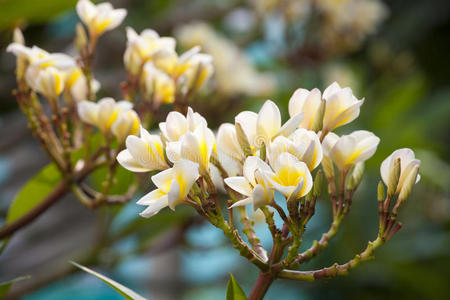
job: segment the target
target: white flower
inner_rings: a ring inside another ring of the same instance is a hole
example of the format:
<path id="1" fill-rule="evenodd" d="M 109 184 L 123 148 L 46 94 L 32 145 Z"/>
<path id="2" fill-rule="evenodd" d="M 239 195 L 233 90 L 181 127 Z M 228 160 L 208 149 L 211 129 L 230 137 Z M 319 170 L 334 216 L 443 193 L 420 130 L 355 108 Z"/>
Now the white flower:
<path id="1" fill-rule="evenodd" d="M 197 53 L 200 51 L 200 47 L 195 47 L 190 50 L 184 53 L 179 57 L 174 73 L 175 78 L 183 77 L 183 80 L 187 83 L 187 87 L 198 88 L 212 76 L 214 69 L 212 63 L 212 56 L 202 53 Z"/>
<path id="2" fill-rule="evenodd" d="M 394 166 L 394 163 L 397 158 L 400 158 L 400 176 L 397 187 L 396 193 L 400 193 L 403 187 L 408 176 L 413 172 L 415 167 L 418 166 L 420 167 L 420 160 L 416 159 L 413 150 L 406 148 L 396 150 L 382 162 L 380 169 L 381 176 L 384 182 L 388 187 L 390 183 L 389 180 L 391 171 Z M 416 184 L 420 179 L 420 175 L 417 175 L 416 180 Z"/>
<path id="3" fill-rule="evenodd" d="M 192 108 L 188 107 L 188 111 L 186 117 L 180 113 L 175 111 L 170 112 L 167 117 L 165 122 L 159 123 L 159 127 L 162 133 L 165 140 L 172 142 L 179 141 L 182 136 L 188 131 L 192 132 L 196 130 L 200 125 L 207 125 L 206 119 L 198 113 L 193 112 Z"/>
<path id="4" fill-rule="evenodd" d="M 164 72 L 154 67 L 153 62 L 147 62 L 144 67 L 144 70 L 142 78 L 145 88 L 145 92 L 147 96 L 152 98 L 154 102 L 159 103 L 164 103 L 166 104 L 174 102 L 176 89 L 174 80 L 168 75 Z"/>
<path id="5" fill-rule="evenodd" d="M 131 135 L 126 138 L 126 149 L 120 152 L 117 158 L 118 162 L 125 168 L 133 172 L 146 172 L 156 170 L 163 170 L 169 168 L 164 157 L 164 150 L 162 142 L 158 135 L 151 135 L 148 131 L 141 127 L 140 132 L 140 137 Z"/>
<path id="6" fill-rule="evenodd" d="M 270 144 L 269 151 L 269 159 L 273 164 L 283 152 L 287 152 L 298 158 L 298 160 L 305 162 L 310 170 L 315 169 L 320 163 L 322 159 L 322 149 L 319 138 L 315 132 L 300 128 L 299 128 L 287 138 L 283 136 L 279 136 Z"/>
<path id="7" fill-rule="evenodd" d="M 316 119 L 317 118 L 322 116 L 318 116 L 319 112 L 321 103 L 321 93 L 319 89 L 316 88 L 310 91 L 303 89 L 297 89 L 292 96 L 289 101 L 289 113 L 291 117 L 303 113 L 303 120 L 300 122 L 299 127 L 311 130 Z"/>
<path id="8" fill-rule="evenodd" d="M 375 152 L 379 143 L 380 139 L 369 131 L 359 130 L 348 135 L 344 135 L 339 138 L 331 149 L 329 153 L 327 152 L 341 171 L 347 171 L 358 162 L 363 162 L 371 157 Z"/>
<path id="9" fill-rule="evenodd" d="M 45 68 L 51 66 L 56 68 L 62 70 L 75 67 L 76 63 L 74 59 L 66 54 L 60 53 L 50 53 L 36 46 L 30 48 L 18 43 L 12 43 L 7 47 L 7 51 L 12 53 L 18 57 L 22 57 L 26 59 L 29 64 L 33 64 L 37 67 L 41 68 Z"/>
<path id="10" fill-rule="evenodd" d="M 116 102 L 113 98 L 103 98 L 97 103 L 89 101 L 81 101 L 78 105 L 78 113 L 81 119 L 82 120 L 87 123 L 93 125 L 97 127 L 105 133 L 108 133 L 114 123 L 122 112 L 127 111 L 132 109 L 132 103 L 125 101 L 120 101 Z"/>
<path id="11" fill-rule="evenodd" d="M 147 218 L 152 216 L 159 212 L 163 208 L 168 206 L 174 211 L 175 206 L 183 202 L 188 194 L 192 186 L 199 177 L 198 164 L 195 163 L 188 160 L 180 160 L 174 163 L 173 168 L 168 169 L 159 173 L 151 178 L 157 189 L 147 194 L 138 201 L 137 204 L 149 206 L 139 215 Z"/>
<path id="12" fill-rule="evenodd" d="M 313 185 L 312 177 L 306 164 L 300 161 L 292 154 L 285 152 L 279 155 L 279 156 L 272 165 L 275 172 L 271 171 L 263 171 L 263 175 L 267 178 L 271 185 L 288 199 L 292 197 L 294 199 L 305 196 L 311 189 Z"/>
<path id="13" fill-rule="evenodd" d="M 326 101 L 326 105 L 323 120 L 323 127 L 322 131 L 328 132 L 338 127 L 349 123 L 358 117 L 360 112 L 360 106 L 363 104 L 364 100 L 359 100 L 353 95 L 352 91 L 349 87 L 345 88 L 341 88 L 338 83 L 334 82 L 330 86 L 326 88 L 323 94 L 323 97 Z"/>
<path id="14" fill-rule="evenodd" d="M 213 132 L 205 125 L 201 123 L 193 132 L 187 131 L 178 142 L 169 142 L 167 145 L 167 157 L 174 162 L 180 159 L 187 159 L 199 164 L 200 172 L 203 174 L 209 173 L 209 166 L 210 158 L 214 148 L 215 141 Z"/>
<path id="15" fill-rule="evenodd" d="M 248 198 L 238 201 L 232 205 L 232 207 L 253 204 L 254 210 L 271 203 L 273 200 L 273 192 L 269 183 L 265 177 L 263 177 L 262 172 L 270 172 L 272 171 L 269 165 L 256 156 L 248 156 L 244 164 L 243 171 L 243 176 L 228 177 L 224 179 L 225 183 L 232 189 Z"/>
<path id="16" fill-rule="evenodd" d="M 120 112 L 117 119 L 113 124 L 111 128 L 111 131 L 116 137 L 120 144 L 130 135 L 132 136 L 137 134 L 139 130 L 140 122 L 139 117 L 135 111 L 130 109 Z"/>
<path id="17" fill-rule="evenodd" d="M 104 2 L 97 5 L 94 4 L 88 0 L 79 0 L 76 6 L 77 13 L 80 18 L 89 30 L 90 35 L 96 37 L 107 31 L 111 30 L 119 26 L 123 21 L 127 14 L 127 11 L 124 9 L 114 9 L 110 3 Z"/>
<path id="18" fill-rule="evenodd" d="M 40 68 L 37 64 L 33 64 L 29 67 L 28 67 L 25 75 L 25 79 L 28 85 L 35 91 L 42 94 L 42 95 L 51 100 L 56 100 L 61 93 L 64 89 L 64 80 L 63 73 L 54 67 Z"/>
<path id="19" fill-rule="evenodd" d="M 127 47 L 124 56 L 124 63 L 128 71 L 136 75 L 146 62 L 150 60 L 157 64 L 164 64 L 164 60 L 168 59 L 172 60 L 174 55 L 176 56 L 175 47 L 176 42 L 174 38 L 170 37 L 160 37 L 156 31 L 149 29 L 143 30 L 139 36 L 134 29 L 127 27 Z"/>
<path id="20" fill-rule="evenodd" d="M 235 121 L 240 124 L 244 131 L 251 146 L 256 149 L 262 147 L 263 144 L 268 145 L 272 140 L 274 138 L 279 135 L 288 136 L 297 128 L 302 119 L 303 114 L 298 114 L 291 118 L 281 127 L 281 115 L 279 110 L 275 103 L 269 100 L 267 100 L 260 110 L 258 114 L 248 111 L 242 112 L 236 116 Z"/>

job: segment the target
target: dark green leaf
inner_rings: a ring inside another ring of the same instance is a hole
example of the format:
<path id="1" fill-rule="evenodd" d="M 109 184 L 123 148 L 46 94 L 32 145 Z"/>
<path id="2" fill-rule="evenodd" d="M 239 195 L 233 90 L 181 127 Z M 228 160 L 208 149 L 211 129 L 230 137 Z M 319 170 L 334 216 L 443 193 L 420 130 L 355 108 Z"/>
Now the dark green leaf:
<path id="1" fill-rule="evenodd" d="M 1 282 L 0 285 L 0 299 L 1 299 L 6 296 L 7 293 L 14 283 L 30 278 L 30 276 L 22 276 L 6 282 Z"/>
<path id="2" fill-rule="evenodd" d="M 230 278 L 228 282 L 227 289 L 226 300 L 247 300 L 247 298 L 244 292 L 234 278 L 232 274 L 230 274 Z"/>
<path id="3" fill-rule="evenodd" d="M 107 284 L 120 294 L 126 299 L 137 300 L 144 300 L 147 299 L 143 297 L 136 293 L 130 289 L 115 281 L 107 277 L 88 268 L 78 264 L 74 262 L 71 262 L 73 265 L 90 274 L 93 275 L 101 280 Z"/>
<path id="4" fill-rule="evenodd" d="M 43 1 L 29 0 L 4 0 L 0 2 L 0 29 L 2 29 L 24 20 L 28 23 L 41 23 L 46 21 L 69 9 L 74 9 L 77 0 L 67 0 L 63 1 L 57 0 L 47 0 Z"/>

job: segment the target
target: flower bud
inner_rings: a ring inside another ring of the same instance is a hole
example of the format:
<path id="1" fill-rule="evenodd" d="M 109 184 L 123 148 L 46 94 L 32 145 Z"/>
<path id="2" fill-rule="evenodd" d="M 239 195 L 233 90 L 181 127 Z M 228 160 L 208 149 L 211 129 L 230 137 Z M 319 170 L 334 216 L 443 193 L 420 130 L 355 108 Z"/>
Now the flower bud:
<path id="1" fill-rule="evenodd" d="M 399 149 L 395 151 L 382 162 L 380 169 L 381 176 L 387 187 L 396 185 L 395 194 L 399 194 L 404 186 L 406 178 L 408 178 L 409 174 L 411 173 L 415 166 L 420 166 L 420 160 L 416 159 L 414 153 L 411 149 L 405 148 L 403 149 Z M 390 182 L 396 179 L 396 173 L 391 173 L 395 167 L 395 163 L 397 159 L 400 159 L 400 173 L 399 177 L 398 182 Z M 420 179 L 420 174 L 415 178 L 417 183 Z M 393 176 L 391 180 L 391 175 Z"/>
<path id="2" fill-rule="evenodd" d="M 400 203 L 404 201 L 408 198 L 411 193 L 412 189 L 416 182 L 418 176 L 419 166 L 420 165 L 415 165 L 411 171 L 408 175 L 408 176 L 405 180 L 402 188 L 399 195 L 398 200 L 399 198 Z"/>
<path id="3" fill-rule="evenodd" d="M 327 178 L 334 178 L 335 174 L 334 173 L 334 168 L 332 160 L 328 157 L 324 156 L 322 160 L 322 166 L 324 173 Z"/>
<path id="4" fill-rule="evenodd" d="M 354 190 L 357 188 L 361 181 L 364 171 L 364 163 L 357 163 L 353 169 L 351 174 L 347 183 L 347 189 L 350 190 Z"/>
<path id="5" fill-rule="evenodd" d="M 22 81 L 24 77 L 26 68 L 26 58 L 22 55 L 18 55 L 16 61 L 16 77 L 18 82 Z M 25 41 L 22 33 L 20 29 L 15 27 L 13 35 L 13 42 L 19 45 L 25 45 Z"/>
<path id="6" fill-rule="evenodd" d="M 321 191 L 322 187 L 323 178 L 323 174 L 321 170 L 319 170 L 316 175 L 314 180 L 313 189 L 313 193 L 312 193 L 314 197 L 316 197 L 320 196 Z"/>
<path id="7" fill-rule="evenodd" d="M 400 158 L 396 158 L 394 162 L 394 164 L 389 175 L 388 188 L 387 193 L 389 197 L 391 197 L 395 194 L 400 177 L 401 169 L 401 167 L 400 162 L 401 164 Z"/>
<path id="8" fill-rule="evenodd" d="M 383 202 L 385 198 L 385 190 L 384 185 L 382 181 L 379 181 L 377 189 L 377 198 L 378 202 Z"/>
<path id="9" fill-rule="evenodd" d="M 315 117 L 313 125 L 311 130 L 317 132 L 321 130 L 323 126 L 323 117 L 325 112 L 326 102 L 325 100 L 322 100 L 320 104 L 319 108 L 316 113 L 316 117 Z"/>
<path id="10" fill-rule="evenodd" d="M 247 156 L 251 156 L 252 154 L 251 146 L 250 145 L 246 135 L 240 123 L 238 122 L 235 123 L 235 124 L 237 139 L 240 146 L 246 157 Z"/>
<path id="11" fill-rule="evenodd" d="M 85 50 L 88 44 L 88 38 L 87 38 L 85 30 L 81 23 L 77 23 L 76 28 L 76 33 L 75 42 L 74 42 L 77 49 L 79 53 L 83 53 Z"/>

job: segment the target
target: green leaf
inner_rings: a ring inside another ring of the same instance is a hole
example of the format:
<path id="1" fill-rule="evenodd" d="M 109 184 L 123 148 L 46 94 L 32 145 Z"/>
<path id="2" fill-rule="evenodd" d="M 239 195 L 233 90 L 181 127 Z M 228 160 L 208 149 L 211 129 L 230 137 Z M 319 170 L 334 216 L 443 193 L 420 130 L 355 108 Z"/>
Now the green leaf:
<path id="1" fill-rule="evenodd" d="M 28 23 L 42 23 L 69 9 L 74 9 L 77 0 L 67 0 L 63 1 L 59 0 L 47 0 L 43 1 L 29 0 L 4 0 L 0 2 L 0 29 L 6 28 L 24 20 Z"/>
<path id="2" fill-rule="evenodd" d="M 45 167 L 29 181 L 26 184 L 18 193 L 12 203 L 9 209 L 6 222 L 11 223 L 27 213 L 42 201 L 54 188 L 62 179 L 61 174 L 55 164 L 51 163 Z"/>
<path id="3" fill-rule="evenodd" d="M 226 300 L 247 300 L 247 298 L 243 290 L 236 281 L 232 274 L 230 272 L 230 278 L 227 285 L 227 289 Z"/>
<path id="4" fill-rule="evenodd" d="M 1 299 L 6 296 L 7 293 L 14 283 L 30 278 L 30 276 L 23 276 L 16 278 L 9 281 L 3 282 L 0 283 L 0 299 Z"/>
<path id="5" fill-rule="evenodd" d="M 143 297 L 136 293 L 130 289 L 111 279 L 86 267 L 85 267 L 74 262 L 71 262 L 73 265 L 90 274 L 93 275 L 101 280 L 107 284 L 120 294 L 126 299 L 137 300 L 144 300 L 147 299 Z"/>

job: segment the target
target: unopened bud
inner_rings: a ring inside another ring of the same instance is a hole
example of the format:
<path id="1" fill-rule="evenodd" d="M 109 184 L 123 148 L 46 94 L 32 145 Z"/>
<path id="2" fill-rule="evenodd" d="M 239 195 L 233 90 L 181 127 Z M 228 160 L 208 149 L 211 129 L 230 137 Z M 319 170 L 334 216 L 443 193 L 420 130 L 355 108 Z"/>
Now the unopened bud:
<path id="1" fill-rule="evenodd" d="M 26 60 L 22 55 L 18 55 L 16 61 L 16 77 L 18 82 L 19 82 L 23 81 L 26 69 L 27 64 Z M 19 28 L 15 28 L 13 34 L 13 42 L 23 45 L 25 45 L 25 40 L 21 30 Z"/>
<path id="2" fill-rule="evenodd" d="M 392 168 L 389 176 L 389 180 L 387 193 L 389 197 L 391 197 L 395 194 L 399 180 L 401 172 L 401 166 L 400 162 L 401 162 L 400 158 L 396 158 L 398 159 L 395 159 L 394 164 Z"/>
<path id="3" fill-rule="evenodd" d="M 23 45 L 25 45 L 25 40 L 22 32 L 19 27 L 18 29 L 17 26 L 14 30 L 13 35 L 13 42 Z"/>
<path id="4" fill-rule="evenodd" d="M 382 181 L 379 181 L 377 191 L 377 200 L 380 202 L 384 201 L 385 197 L 385 189 L 384 185 Z"/>
<path id="5" fill-rule="evenodd" d="M 347 189 L 350 190 L 354 190 L 357 188 L 361 181 L 362 177 L 363 176 L 365 167 L 364 168 L 364 163 L 360 162 L 359 161 L 354 167 L 347 183 Z"/>
<path id="6" fill-rule="evenodd" d="M 76 30 L 75 45 L 77 49 L 80 53 L 83 53 L 85 50 L 88 44 L 88 41 L 85 29 L 81 23 L 78 23 L 76 26 Z"/>
<path id="7" fill-rule="evenodd" d="M 319 170 L 316 175 L 314 181 L 313 192 L 313 196 L 316 197 L 320 196 L 321 191 L 322 187 L 323 177 L 323 172 L 320 170 Z"/>
<path id="8" fill-rule="evenodd" d="M 323 126 L 323 117 L 325 112 L 326 102 L 323 98 L 322 100 L 318 110 L 317 111 L 311 130 L 317 132 L 321 130 Z"/>
<path id="9" fill-rule="evenodd" d="M 402 188 L 399 195 L 399 201 L 404 201 L 408 198 L 411 193 L 412 189 L 416 182 L 417 177 L 418 175 L 419 167 L 417 164 L 413 169 L 408 175 L 408 176 L 405 180 Z"/>
<path id="10" fill-rule="evenodd" d="M 325 174 L 325 175 L 328 179 L 330 178 L 334 178 L 334 168 L 332 160 L 328 157 L 324 156 L 322 160 L 322 164 L 323 170 Z"/>
<path id="11" fill-rule="evenodd" d="M 252 154 L 252 152 L 250 144 L 246 135 L 240 123 L 239 122 L 235 122 L 236 133 L 239 144 L 245 155 L 246 156 L 251 156 Z"/>

